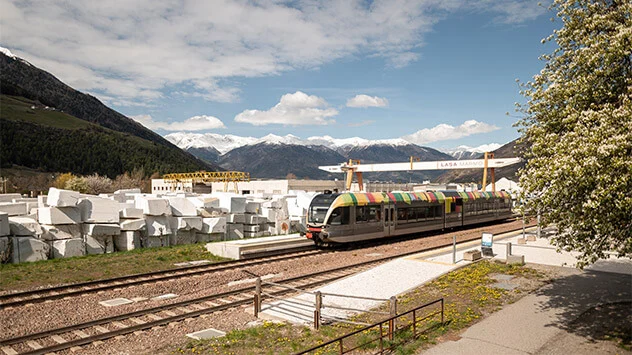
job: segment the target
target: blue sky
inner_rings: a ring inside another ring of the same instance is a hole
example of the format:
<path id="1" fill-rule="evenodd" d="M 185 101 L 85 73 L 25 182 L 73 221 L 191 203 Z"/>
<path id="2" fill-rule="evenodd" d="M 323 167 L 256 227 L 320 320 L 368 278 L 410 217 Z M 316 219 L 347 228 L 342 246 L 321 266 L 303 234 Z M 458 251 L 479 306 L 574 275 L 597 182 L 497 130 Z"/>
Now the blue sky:
<path id="1" fill-rule="evenodd" d="M 0 0 L 1 46 L 47 70 L 78 90 L 91 93 L 118 111 L 135 119 L 161 134 L 183 131 L 261 137 L 271 133 L 279 135 L 293 134 L 303 138 L 327 135 L 337 138 L 389 139 L 403 137 L 419 144 L 442 149 L 463 145 L 474 146 L 492 143 L 505 143 L 516 138 L 514 102 L 524 100 L 514 79 L 528 80 L 544 66 L 537 56 L 553 49 L 539 42 L 561 24 L 549 21 L 553 15 L 535 1 L 503 0 L 474 2 L 461 0 L 383 1 L 295 1 L 291 2 L 177 1 L 75 1 L 64 4 Z"/>

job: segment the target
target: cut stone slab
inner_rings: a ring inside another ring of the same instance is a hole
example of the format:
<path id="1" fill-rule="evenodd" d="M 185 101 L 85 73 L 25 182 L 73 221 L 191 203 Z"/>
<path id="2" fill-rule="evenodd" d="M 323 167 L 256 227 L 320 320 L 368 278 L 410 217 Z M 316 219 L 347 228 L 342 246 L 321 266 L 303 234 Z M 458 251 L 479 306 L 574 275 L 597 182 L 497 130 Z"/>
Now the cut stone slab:
<path id="1" fill-rule="evenodd" d="M 80 238 L 82 237 L 82 229 L 80 225 L 50 225 L 42 224 L 41 227 L 43 232 L 40 239 L 47 240 L 62 240 Z"/>
<path id="2" fill-rule="evenodd" d="M 135 201 L 135 207 L 143 210 L 143 214 L 151 216 L 162 216 L 171 214 L 171 209 L 168 200 L 161 198 L 157 198 L 137 195 Z"/>
<path id="3" fill-rule="evenodd" d="M 194 230 L 201 231 L 203 224 L 202 218 L 197 216 L 187 216 L 183 217 L 169 217 L 170 226 L 172 230 Z"/>
<path id="4" fill-rule="evenodd" d="M 222 337 L 226 335 L 226 333 L 222 331 L 211 328 L 200 331 L 199 331 L 192 333 L 186 334 L 187 337 L 197 340 L 208 339 L 210 339 L 218 337 Z"/>
<path id="5" fill-rule="evenodd" d="M 250 201 L 249 200 L 246 204 L 245 211 L 247 213 L 255 214 L 259 214 L 261 212 L 262 206 L 262 202 Z"/>
<path id="6" fill-rule="evenodd" d="M 104 301 L 100 301 L 99 304 L 100 304 L 107 307 L 112 307 L 133 303 L 135 302 L 131 300 L 126 298 L 117 298 L 113 299 Z"/>
<path id="7" fill-rule="evenodd" d="M 227 223 L 241 224 L 244 224 L 246 220 L 245 214 L 241 213 L 234 213 L 229 215 L 228 214 Z"/>
<path id="8" fill-rule="evenodd" d="M 141 243 L 142 247 L 151 248 L 168 246 L 171 237 L 169 233 L 165 235 L 157 236 L 150 236 L 142 237 L 141 239 Z"/>
<path id="9" fill-rule="evenodd" d="M 10 256 L 9 254 L 10 250 L 9 237 L 0 237 L 0 263 L 5 263 L 9 261 Z"/>
<path id="10" fill-rule="evenodd" d="M 227 224 L 227 229 L 226 236 L 228 240 L 242 239 L 244 238 L 243 229 L 243 224 Z"/>
<path id="11" fill-rule="evenodd" d="M 509 264 L 513 264 L 524 265 L 524 255 L 509 255 L 508 257 L 507 255 L 506 263 Z"/>
<path id="12" fill-rule="evenodd" d="M 119 213 L 119 218 L 124 219 L 136 219 L 143 218 L 143 210 L 138 208 L 132 207 L 128 207 L 121 209 Z"/>
<path id="13" fill-rule="evenodd" d="M 226 233 L 226 217 L 216 217 L 214 218 L 203 218 L 202 221 L 203 225 L 202 226 L 201 232 L 210 234 L 215 233 Z"/>
<path id="14" fill-rule="evenodd" d="M 244 197 L 232 197 L 231 199 L 230 212 L 233 213 L 245 213 L 246 211 L 246 207 L 247 199 Z"/>
<path id="15" fill-rule="evenodd" d="M 247 224 L 248 225 L 244 225 L 243 228 L 244 232 L 249 232 L 253 233 L 261 231 L 260 230 L 260 226 L 257 224 L 253 225 Z"/>
<path id="16" fill-rule="evenodd" d="M 43 232 L 43 231 L 40 225 L 35 219 L 28 217 L 18 217 L 12 216 L 7 219 L 9 220 L 10 234 L 16 236 L 35 236 L 39 237 Z"/>
<path id="17" fill-rule="evenodd" d="M 141 246 L 141 237 L 140 232 L 136 231 L 121 231 L 121 234 L 113 237 L 114 246 L 117 251 L 127 251 L 142 247 Z"/>
<path id="18" fill-rule="evenodd" d="M 49 207 L 49 205 L 47 204 L 47 200 L 49 198 L 45 195 L 40 195 L 37 197 L 38 203 L 38 208 Z"/>
<path id="19" fill-rule="evenodd" d="M 110 236 L 119 235 L 121 231 L 119 224 L 82 224 L 82 230 L 84 235 L 93 236 L 100 236 L 105 235 Z"/>
<path id="20" fill-rule="evenodd" d="M 245 214 L 245 222 L 243 223 L 250 225 L 254 225 L 267 222 L 267 219 L 258 215 L 254 214 Z"/>
<path id="21" fill-rule="evenodd" d="M 84 242 L 82 238 L 74 238 L 76 239 L 56 240 L 52 242 L 52 257 L 55 259 L 62 258 L 66 258 L 80 256 L 84 256 L 86 252 L 86 248 Z"/>
<path id="22" fill-rule="evenodd" d="M 92 236 L 88 235 L 84 235 L 84 239 L 86 250 L 87 255 L 99 254 L 114 253 L 113 237 L 110 235 L 98 235 Z"/>
<path id="23" fill-rule="evenodd" d="M 494 274 L 490 275 L 490 279 L 491 278 L 498 281 L 508 281 L 514 278 L 514 276 L 513 275 L 501 274 Z"/>
<path id="24" fill-rule="evenodd" d="M 2 212 L 0 212 L 0 236 L 6 236 L 10 234 L 9 217 L 8 213 Z"/>
<path id="25" fill-rule="evenodd" d="M 145 230 L 146 228 L 146 220 L 141 218 L 142 219 L 125 219 L 120 221 L 120 227 L 121 231 L 136 231 Z"/>
<path id="26" fill-rule="evenodd" d="M 195 230 L 177 230 L 172 234 L 170 236 L 169 241 L 169 245 L 181 245 L 192 244 L 196 243 L 196 234 Z"/>
<path id="27" fill-rule="evenodd" d="M 177 294 L 169 293 L 167 294 L 165 294 L 151 298 L 151 300 L 158 301 L 175 298 L 179 296 Z"/>
<path id="28" fill-rule="evenodd" d="M 492 283 L 491 287 L 496 288 L 498 288 L 506 290 L 512 290 L 518 287 L 516 286 L 518 285 L 514 284 L 505 282 L 501 282 L 493 284 Z"/>
<path id="29" fill-rule="evenodd" d="M 38 209 L 38 219 L 41 224 L 56 225 L 80 224 L 82 220 L 80 210 L 75 207 L 44 207 Z"/>
<path id="30" fill-rule="evenodd" d="M 27 208 L 27 204 L 22 202 L 20 203 L 7 202 L 3 202 L 1 203 L 0 204 L 0 212 L 2 212 L 6 213 L 10 216 L 22 216 L 28 214 Z"/>
<path id="31" fill-rule="evenodd" d="M 50 188 L 48 194 L 47 202 L 46 202 L 49 206 L 60 207 L 72 207 L 76 206 L 78 202 L 80 197 L 80 193 L 76 191 L 65 190 L 54 188 Z"/>
<path id="32" fill-rule="evenodd" d="M 193 198 L 179 197 L 167 197 L 169 204 L 171 208 L 171 212 L 173 216 L 181 216 L 179 217 L 188 216 L 197 216 L 197 206 L 192 202 Z"/>
<path id="33" fill-rule="evenodd" d="M 8 193 L 6 194 L 0 194 L 0 203 L 8 202 L 12 202 L 15 199 L 19 199 L 23 197 L 18 193 Z"/>
<path id="34" fill-rule="evenodd" d="M 119 223 L 119 202 L 110 199 L 94 197 L 80 198 L 78 205 L 81 211 L 81 217 L 83 222 L 88 223 Z"/>
<path id="35" fill-rule="evenodd" d="M 159 236 L 164 235 L 171 234 L 171 230 L 169 221 L 167 216 L 146 216 L 147 236 Z"/>
<path id="36" fill-rule="evenodd" d="M 50 250 L 49 245 L 41 240 L 30 237 L 11 237 L 12 249 L 12 263 L 33 262 L 43 260 L 47 260 Z"/>

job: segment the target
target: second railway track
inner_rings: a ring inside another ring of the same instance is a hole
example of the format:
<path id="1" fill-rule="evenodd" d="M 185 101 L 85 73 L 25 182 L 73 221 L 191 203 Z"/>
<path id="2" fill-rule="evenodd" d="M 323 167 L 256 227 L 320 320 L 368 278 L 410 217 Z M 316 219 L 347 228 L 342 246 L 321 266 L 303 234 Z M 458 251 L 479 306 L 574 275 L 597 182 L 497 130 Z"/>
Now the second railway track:
<path id="1" fill-rule="evenodd" d="M 289 260 L 319 255 L 329 251 L 311 250 L 288 254 L 243 260 L 233 260 L 216 263 L 144 273 L 72 284 L 58 286 L 0 295 L 0 309 L 34 303 L 97 292 L 162 281 L 214 272 L 229 270 L 278 261 Z"/>

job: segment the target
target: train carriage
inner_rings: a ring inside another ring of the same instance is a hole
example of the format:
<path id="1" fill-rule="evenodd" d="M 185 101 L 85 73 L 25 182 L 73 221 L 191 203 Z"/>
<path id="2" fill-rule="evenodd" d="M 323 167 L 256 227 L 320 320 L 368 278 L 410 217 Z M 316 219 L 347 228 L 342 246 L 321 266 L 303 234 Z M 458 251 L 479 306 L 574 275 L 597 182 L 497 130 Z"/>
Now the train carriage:
<path id="1" fill-rule="evenodd" d="M 494 192 L 475 192 L 435 191 L 433 192 L 350 193 L 319 194 L 312 200 L 308 213 L 308 231 L 306 235 L 318 245 L 338 243 L 345 243 L 396 236 L 434 230 L 439 230 L 504 219 L 511 217 L 511 197 L 506 191 Z"/>

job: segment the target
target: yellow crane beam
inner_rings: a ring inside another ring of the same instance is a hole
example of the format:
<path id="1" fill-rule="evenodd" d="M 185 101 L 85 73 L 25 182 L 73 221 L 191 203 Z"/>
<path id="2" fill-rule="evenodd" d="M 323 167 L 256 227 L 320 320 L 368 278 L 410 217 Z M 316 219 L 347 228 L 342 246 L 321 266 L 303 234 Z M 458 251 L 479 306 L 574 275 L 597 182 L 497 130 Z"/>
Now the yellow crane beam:
<path id="1" fill-rule="evenodd" d="M 170 183 L 175 185 L 179 183 L 191 181 L 192 182 L 224 182 L 224 191 L 227 191 L 228 183 L 235 183 L 235 189 L 237 192 L 237 182 L 250 182 L 250 175 L 248 172 L 230 171 L 214 172 L 198 171 L 200 172 L 182 173 L 172 173 L 163 175 L 163 179 L 166 183 Z"/>

